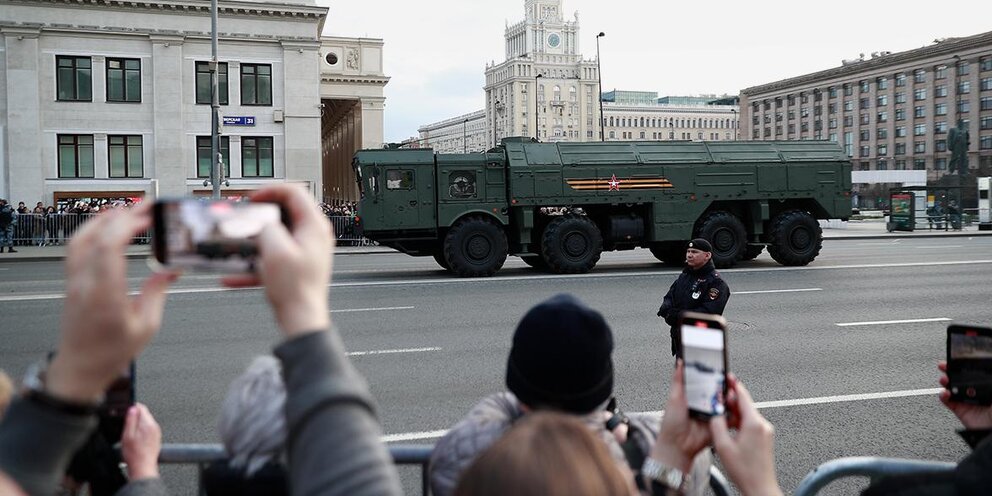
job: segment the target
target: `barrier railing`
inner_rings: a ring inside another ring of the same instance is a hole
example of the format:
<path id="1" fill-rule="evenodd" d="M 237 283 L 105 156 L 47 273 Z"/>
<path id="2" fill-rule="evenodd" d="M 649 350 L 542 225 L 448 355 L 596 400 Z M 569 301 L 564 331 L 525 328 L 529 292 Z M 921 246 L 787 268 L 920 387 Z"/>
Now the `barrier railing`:
<path id="1" fill-rule="evenodd" d="M 829 484 L 843 478 L 850 477 L 867 477 L 873 482 L 884 476 L 936 471 L 950 471 L 957 465 L 947 462 L 925 461 L 890 458 L 866 457 L 849 457 L 832 460 L 820 465 L 807 475 L 794 492 L 794 496 L 812 496 L 817 494 Z"/>
<path id="2" fill-rule="evenodd" d="M 198 494 L 205 495 L 202 482 L 204 470 L 209 463 L 226 459 L 227 455 L 222 445 L 218 444 L 163 444 L 158 463 L 183 465 L 194 464 L 198 466 Z M 389 452 L 395 464 L 400 465 L 421 465 L 421 494 L 425 496 L 430 495 L 428 466 L 433 445 L 424 444 L 414 445 L 387 445 Z M 730 486 L 723 474 L 715 467 L 710 467 L 709 487 L 716 496 L 727 496 L 731 495 Z"/>
<path id="3" fill-rule="evenodd" d="M 88 214 L 66 213 L 46 214 L 17 214 L 13 237 L 14 246 L 37 246 L 65 244 L 79 227 L 100 213 Z M 360 236 L 355 233 L 353 216 L 328 216 L 329 221 L 333 224 L 338 244 L 344 246 L 368 246 L 374 244 L 369 240 Z M 133 239 L 135 243 L 144 244 L 149 242 L 151 233 L 147 232 Z"/>

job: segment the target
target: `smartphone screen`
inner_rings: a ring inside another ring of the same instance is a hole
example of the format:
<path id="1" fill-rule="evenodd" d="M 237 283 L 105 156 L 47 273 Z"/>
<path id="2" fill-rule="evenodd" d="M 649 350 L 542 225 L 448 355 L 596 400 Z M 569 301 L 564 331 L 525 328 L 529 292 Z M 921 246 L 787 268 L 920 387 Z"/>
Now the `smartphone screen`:
<path id="1" fill-rule="evenodd" d="M 947 371 L 949 381 L 948 388 L 951 393 L 951 400 L 983 405 L 992 405 L 992 329 L 984 327 L 956 325 L 948 326 Z"/>
<path id="2" fill-rule="evenodd" d="M 683 316 L 681 328 L 681 342 L 685 371 L 685 388 L 690 414 L 703 417 L 708 417 L 725 414 L 726 357 L 724 324 L 716 320 L 706 320 Z"/>
<path id="3" fill-rule="evenodd" d="M 154 211 L 154 236 L 153 249 L 155 258 L 159 264 L 169 268 L 224 272 L 252 272 L 255 266 L 257 251 L 256 238 L 267 225 L 281 222 L 283 218 L 280 208 L 275 204 L 265 203 L 236 202 L 225 200 L 182 199 L 160 201 L 156 203 Z"/>

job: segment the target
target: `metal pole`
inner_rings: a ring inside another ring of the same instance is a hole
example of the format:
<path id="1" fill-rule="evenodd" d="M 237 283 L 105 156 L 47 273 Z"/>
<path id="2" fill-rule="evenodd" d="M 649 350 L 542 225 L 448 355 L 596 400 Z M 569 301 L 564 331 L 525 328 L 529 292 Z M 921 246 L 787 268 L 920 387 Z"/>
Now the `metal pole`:
<path id="1" fill-rule="evenodd" d="M 543 77 L 542 73 L 535 76 L 534 100 L 535 102 L 534 109 L 535 107 L 535 138 L 540 139 L 538 127 L 539 123 L 538 110 L 538 84 L 537 80 Z"/>
<path id="2" fill-rule="evenodd" d="M 211 44 L 212 54 L 210 66 L 211 82 L 211 106 L 212 110 L 211 121 L 211 168 L 210 179 L 212 186 L 212 196 L 215 200 L 220 198 L 220 188 L 223 177 L 220 158 L 219 113 L 219 88 L 218 65 L 218 32 L 217 28 L 218 14 L 217 0 L 211 0 Z"/>
<path id="3" fill-rule="evenodd" d="M 605 32 L 601 32 L 596 36 L 597 52 L 597 67 L 598 89 L 598 93 L 600 116 L 599 123 L 600 121 L 600 142 L 605 141 L 604 132 L 605 117 L 603 113 L 602 88 L 601 77 L 600 49 L 599 48 L 599 39 L 605 36 Z"/>
<path id="4" fill-rule="evenodd" d="M 468 119 L 463 120 L 463 154 L 467 153 L 467 142 L 466 135 L 467 135 L 466 131 Z"/>

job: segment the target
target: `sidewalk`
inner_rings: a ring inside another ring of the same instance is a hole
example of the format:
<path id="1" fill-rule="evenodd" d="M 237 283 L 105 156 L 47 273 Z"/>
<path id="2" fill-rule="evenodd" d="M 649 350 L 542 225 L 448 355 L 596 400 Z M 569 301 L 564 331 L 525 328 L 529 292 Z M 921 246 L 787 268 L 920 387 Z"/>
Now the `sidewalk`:
<path id="1" fill-rule="evenodd" d="M 844 240 L 898 238 L 920 238 L 974 236 L 985 236 L 992 235 L 992 231 L 979 231 L 977 225 L 965 226 L 961 231 L 947 230 L 918 230 L 911 232 L 896 231 L 891 233 L 886 231 L 886 222 L 882 219 L 873 219 L 847 222 L 833 221 L 822 221 L 824 240 Z M 20 261 L 59 261 L 65 257 L 65 245 L 40 247 L 26 246 L 16 247 L 17 253 L 0 253 L 0 263 Z M 335 251 L 335 255 L 359 255 L 393 253 L 397 252 L 391 248 L 376 246 L 338 246 Z M 127 258 L 136 259 L 148 257 L 150 253 L 150 245 L 132 245 L 127 248 Z"/>

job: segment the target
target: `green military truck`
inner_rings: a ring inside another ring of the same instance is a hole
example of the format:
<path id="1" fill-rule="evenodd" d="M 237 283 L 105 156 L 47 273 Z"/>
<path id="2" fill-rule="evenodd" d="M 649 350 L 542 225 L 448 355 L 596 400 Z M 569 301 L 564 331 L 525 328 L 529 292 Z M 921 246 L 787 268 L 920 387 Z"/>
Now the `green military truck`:
<path id="1" fill-rule="evenodd" d="M 670 264 L 683 264 L 687 241 L 700 236 L 713 244 L 713 260 L 720 269 L 757 257 L 767 245 L 771 257 L 783 265 L 807 265 L 821 250 L 822 232 L 817 219 L 847 219 L 851 213 L 851 162 L 837 143 L 821 141 L 630 142 L 540 143 L 528 138 L 509 138 L 486 153 L 435 155 L 431 149 L 359 150 L 352 161 L 360 192 L 356 227 L 369 239 L 414 256 L 432 256 L 444 268 L 463 277 L 490 276 L 500 269 L 508 255 L 518 256 L 532 267 L 556 273 L 584 273 L 596 266 L 602 251 L 648 248 L 657 259 Z"/>

